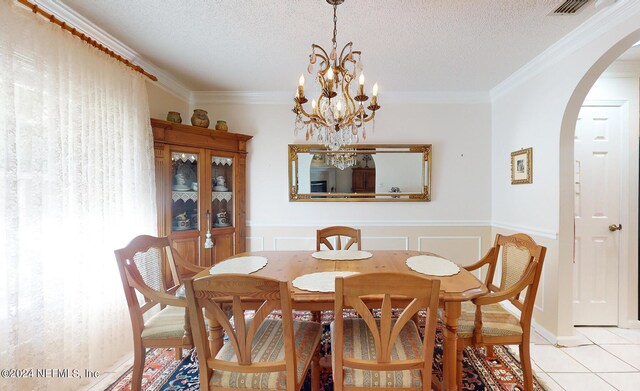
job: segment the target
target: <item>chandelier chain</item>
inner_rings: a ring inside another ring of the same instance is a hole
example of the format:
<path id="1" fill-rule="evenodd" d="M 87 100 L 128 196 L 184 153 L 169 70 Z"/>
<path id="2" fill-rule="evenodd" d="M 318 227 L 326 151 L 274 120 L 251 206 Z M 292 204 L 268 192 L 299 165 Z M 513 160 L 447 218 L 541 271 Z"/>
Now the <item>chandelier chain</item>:
<path id="1" fill-rule="evenodd" d="M 333 45 L 333 49 L 337 49 L 337 4 L 334 4 L 333 7 L 333 20 L 334 26 L 333 33 L 333 37 L 332 41 Z"/>

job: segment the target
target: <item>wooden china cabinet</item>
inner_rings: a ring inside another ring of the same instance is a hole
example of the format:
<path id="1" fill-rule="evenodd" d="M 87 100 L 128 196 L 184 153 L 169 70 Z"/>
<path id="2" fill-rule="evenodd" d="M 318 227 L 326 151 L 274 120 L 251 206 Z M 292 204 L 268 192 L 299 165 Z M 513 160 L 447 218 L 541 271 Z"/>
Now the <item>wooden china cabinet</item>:
<path id="1" fill-rule="evenodd" d="M 352 193 L 375 193 L 375 181 L 376 175 L 375 168 L 352 168 Z"/>
<path id="2" fill-rule="evenodd" d="M 174 123 L 151 118 L 154 141 L 158 223 L 158 231 L 160 236 L 169 236 L 173 246 L 187 261 L 203 266 L 210 266 L 232 255 L 246 251 L 246 170 L 247 142 L 252 136 Z M 205 246 L 206 235 L 210 231 L 213 247 Z"/>

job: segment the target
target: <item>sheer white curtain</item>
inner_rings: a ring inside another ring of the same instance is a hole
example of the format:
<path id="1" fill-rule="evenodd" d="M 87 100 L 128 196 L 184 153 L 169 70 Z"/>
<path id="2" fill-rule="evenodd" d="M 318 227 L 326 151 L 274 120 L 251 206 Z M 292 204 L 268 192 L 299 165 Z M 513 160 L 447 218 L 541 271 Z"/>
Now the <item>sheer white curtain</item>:
<path id="1" fill-rule="evenodd" d="M 130 322 L 113 252 L 137 234 L 156 234 L 153 145 L 145 83 L 141 76 L 40 17 L 6 0 L 0 0 L 0 227 L 0 317 L 0 368 L 35 369 L 39 368 L 79 370 L 79 378 L 74 378 L 74 372 L 62 373 L 63 378 L 38 378 L 18 379 L 0 378 L 0 389 L 75 389 L 91 380 L 84 378 L 84 369 L 103 372 L 131 349 Z"/>

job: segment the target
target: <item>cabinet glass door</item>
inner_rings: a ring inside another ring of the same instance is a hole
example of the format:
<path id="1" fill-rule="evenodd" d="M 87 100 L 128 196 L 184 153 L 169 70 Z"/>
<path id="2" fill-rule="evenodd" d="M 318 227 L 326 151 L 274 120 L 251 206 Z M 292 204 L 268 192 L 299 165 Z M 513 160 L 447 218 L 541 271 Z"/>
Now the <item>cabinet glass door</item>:
<path id="1" fill-rule="evenodd" d="M 220 228 L 233 226 L 233 189 L 234 182 L 233 173 L 233 158 L 217 156 L 212 156 L 212 203 L 211 207 L 212 213 L 212 228 Z"/>
<path id="2" fill-rule="evenodd" d="M 189 152 L 171 151 L 172 169 L 172 205 L 171 210 L 172 232 L 192 230 L 198 230 L 198 154 Z"/>

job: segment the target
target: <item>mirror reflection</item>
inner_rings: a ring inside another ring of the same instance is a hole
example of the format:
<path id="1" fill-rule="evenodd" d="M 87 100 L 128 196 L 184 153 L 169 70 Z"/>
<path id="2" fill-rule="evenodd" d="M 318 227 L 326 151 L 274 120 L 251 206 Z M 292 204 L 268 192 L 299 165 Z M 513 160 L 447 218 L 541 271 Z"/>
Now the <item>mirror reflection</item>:
<path id="1" fill-rule="evenodd" d="M 322 145 L 289 145 L 289 169 L 290 201 L 430 201 L 430 167 L 431 145 L 421 144 L 417 145 L 356 145 L 334 152 L 326 150 Z"/>

